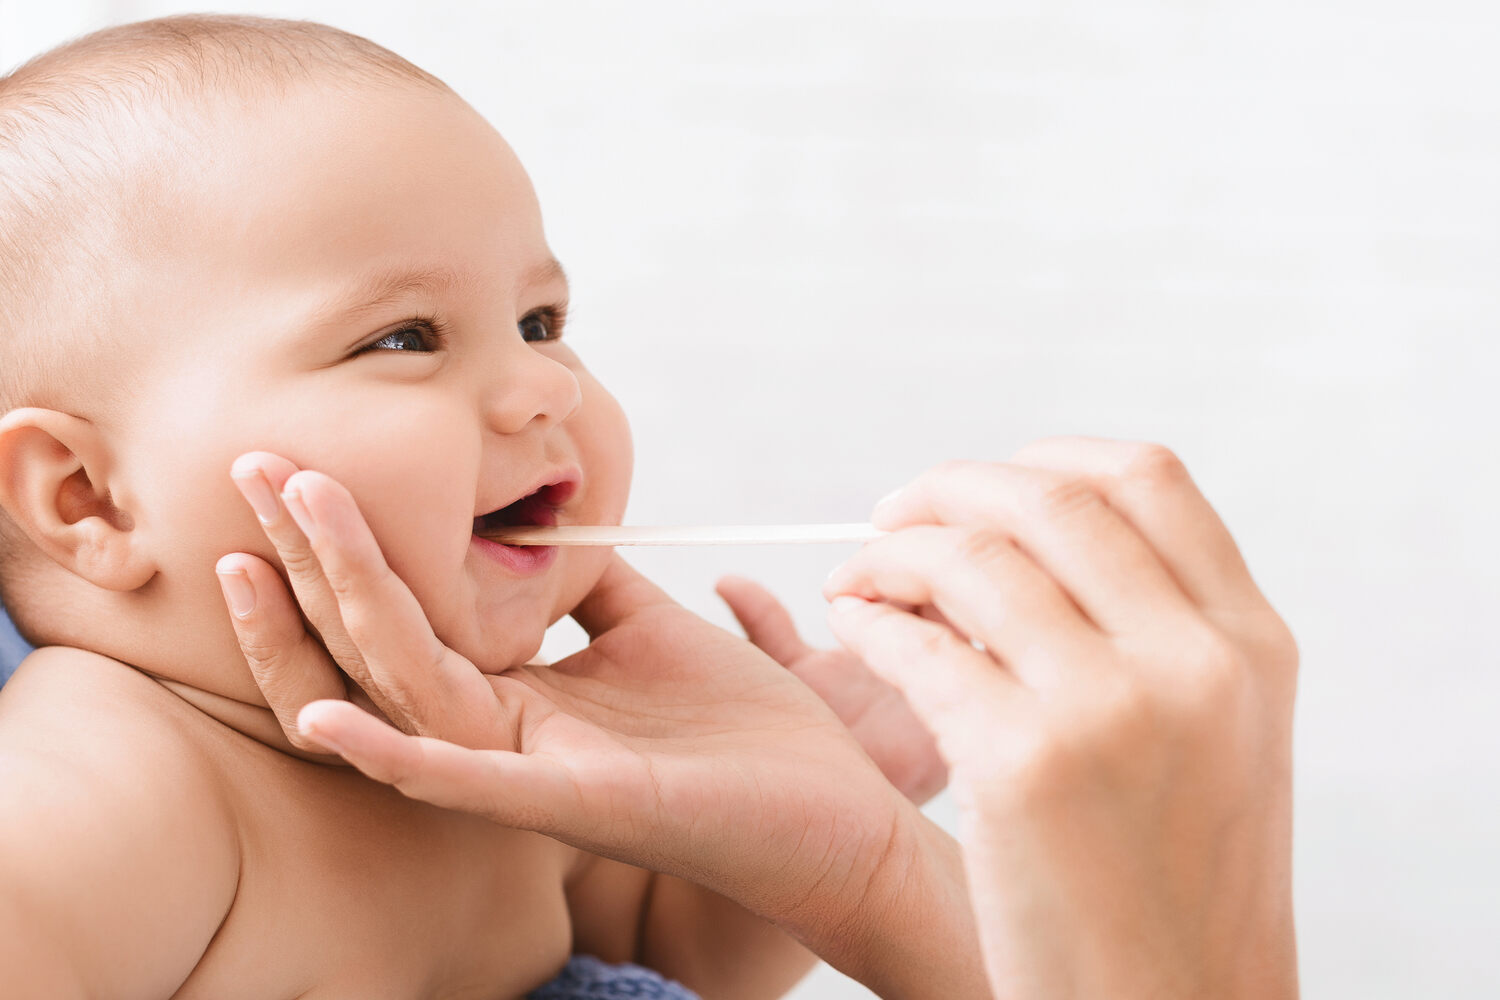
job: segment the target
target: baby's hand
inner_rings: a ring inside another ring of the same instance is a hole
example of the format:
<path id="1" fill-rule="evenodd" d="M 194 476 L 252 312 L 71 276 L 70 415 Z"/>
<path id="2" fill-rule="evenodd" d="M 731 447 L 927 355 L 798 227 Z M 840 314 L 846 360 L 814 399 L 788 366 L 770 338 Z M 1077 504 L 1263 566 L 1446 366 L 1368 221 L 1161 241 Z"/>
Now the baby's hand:
<path id="1" fill-rule="evenodd" d="M 889 781 L 911 801 L 921 805 L 943 788 L 947 780 L 947 768 L 928 729 L 914 713 L 898 689 L 871 671 L 862 659 L 844 649 L 817 649 L 804 642 L 786 608 L 767 589 L 748 579 L 730 576 L 720 580 L 716 589 L 744 629 L 749 639 L 816 692 L 833 710 Z"/>

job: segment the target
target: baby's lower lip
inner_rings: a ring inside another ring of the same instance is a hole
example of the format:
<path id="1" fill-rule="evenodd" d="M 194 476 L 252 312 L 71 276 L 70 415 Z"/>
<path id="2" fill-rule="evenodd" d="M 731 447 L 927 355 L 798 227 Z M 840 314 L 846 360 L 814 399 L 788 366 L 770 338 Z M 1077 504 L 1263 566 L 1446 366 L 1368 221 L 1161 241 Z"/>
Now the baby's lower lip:
<path id="1" fill-rule="evenodd" d="M 520 576 L 531 576 L 540 574 L 550 567 L 557 558 L 558 550 L 557 546 L 511 546 L 475 534 L 470 543 L 486 558 L 496 562 L 511 573 Z"/>

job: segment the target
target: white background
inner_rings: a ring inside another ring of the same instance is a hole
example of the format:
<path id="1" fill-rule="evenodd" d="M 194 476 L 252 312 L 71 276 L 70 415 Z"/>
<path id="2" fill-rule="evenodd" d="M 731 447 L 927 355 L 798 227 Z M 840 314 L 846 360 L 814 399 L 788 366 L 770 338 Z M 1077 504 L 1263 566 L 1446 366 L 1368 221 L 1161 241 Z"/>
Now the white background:
<path id="1" fill-rule="evenodd" d="M 446 79 L 504 131 L 534 175 L 556 249 L 575 282 L 574 343 L 632 414 L 638 445 L 636 523 L 849 520 L 922 467 L 948 456 L 1002 458 L 1037 435 L 1077 432 L 1163 441 L 1179 451 L 1236 533 L 1260 581 L 1298 633 L 1304 660 L 1297 732 L 1297 901 L 1304 991 L 1312 998 L 1480 997 L 1500 994 L 1497 760 L 1497 413 L 1491 390 L 1500 358 L 1500 6 L 1480 0 L 1268 0 L 1255 4 L 1181 0 L 637 3 L 243 2 L 242 11 L 314 18 L 369 35 Z M 817 586 L 844 549 L 655 551 L 635 560 L 689 605 L 726 622 L 709 589 L 719 571 L 749 571 L 785 596 L 809 635 L 825 637 Z M 83 29 L 183 9 L 172 3 L 0 0 L 0 62 L 8 66 Z M 804 1000 L 868 995 L 824 969 L 795 994 Z"/>

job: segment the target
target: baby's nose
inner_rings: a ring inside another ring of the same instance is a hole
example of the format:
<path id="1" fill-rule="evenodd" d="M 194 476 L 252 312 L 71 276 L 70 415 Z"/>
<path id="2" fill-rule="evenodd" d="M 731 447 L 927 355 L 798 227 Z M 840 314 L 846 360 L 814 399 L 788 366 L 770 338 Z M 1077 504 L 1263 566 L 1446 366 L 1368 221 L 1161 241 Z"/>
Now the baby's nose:
<path id="1" fill-rule="evenodd" d="M 522 342 L 517 350 L 506 352 L 503 376 L 495 381 L 486 400 L 488 422 L 500 433 L 517 433 L 535 421 L 559 423 L 567 419 L 582 403 L 582 393 L 578 378 L 570 368 Z"/>

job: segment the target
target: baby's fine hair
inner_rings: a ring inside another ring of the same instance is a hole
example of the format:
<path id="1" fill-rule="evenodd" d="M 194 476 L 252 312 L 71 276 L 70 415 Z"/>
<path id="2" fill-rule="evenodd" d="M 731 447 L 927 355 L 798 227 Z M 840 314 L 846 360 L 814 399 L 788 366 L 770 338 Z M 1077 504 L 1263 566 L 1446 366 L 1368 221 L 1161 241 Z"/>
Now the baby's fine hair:
<path id="1" fill-rule="evenodd" d="M 411 83 L 447 90 L 441 81 L 388 50 L 360 36 L 317 23 L 241 16 L 185 15 L 109 27 L 54 48 L 0 78 L 0 414 L 17 405 L 50 405 L 62 390 L 54 345 L 83 358 L 97 339 L 89 330 L 57 328 L 73 310 L 57 309 L 108 287 L 110 271 L 121 263 L 107 258 L 113 231 L 128 224 L 133 190 L 155 166 L 136 155 L 144 136 L 180 150 L 193 125 L 185 112 L 212 104 L 215 98 L 264 100 L 307 80 L 354 86 L 382 83 Z"/>
<path id="2" fill-rule="evenodd" d="M 112 275 L 131 266 L 115 252 L 132 227 L 132 211 L 170 197 L 171 173 L 160 168 L 176 154 L 178 162 L 196 162 L 191 145 L 195 125 L 218 109 L 271 100 L 308 80 L 327 86 L 414 85 L 447 91 L 443 82 L 388 50 L 360 36 L 317 23 L 242 16 L 184 15 L 110 27 L 53 48 L 0 78 L 0 416 L 17 406 L 41 406 L 73 412 L 88 399 L 114 398 L 131 391 L 90 361 L 111 356 L 104 348 L 112 332 L 93 320 L 109 302 Z M 0 596 L 6 588 L 18 542 L 14 524 L 0 511 Z"/>

